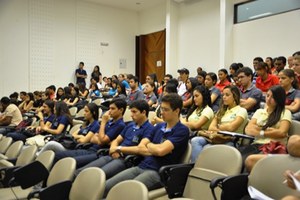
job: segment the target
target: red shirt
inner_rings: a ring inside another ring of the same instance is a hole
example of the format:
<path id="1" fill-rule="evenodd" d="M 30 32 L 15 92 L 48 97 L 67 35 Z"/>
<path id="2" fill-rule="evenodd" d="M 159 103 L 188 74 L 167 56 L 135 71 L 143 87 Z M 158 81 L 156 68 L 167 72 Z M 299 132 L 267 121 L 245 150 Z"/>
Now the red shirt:
<path id="1" fill-rule="evenodd" d="M 256 83 L 256 87 L 262 91 L 263 92 L 267 92 L 271 86 L 276 85 L 280 84 L 279 83 L 279 80 L 277 76 L 272 74 L 268 74 L 267 78 L 264 82 L 260 76 L 258 78 L 257 76 Z"/>
<path id="2" fill-rule="evenodd" d="M 216 83 L 215 87 L 218 88 L 222 93 L 223 90 L 226 86 L 231 84 L 231 82 L 226 79 L 225 80 L 225 81 L 221 83 L 221 82 Z"/>

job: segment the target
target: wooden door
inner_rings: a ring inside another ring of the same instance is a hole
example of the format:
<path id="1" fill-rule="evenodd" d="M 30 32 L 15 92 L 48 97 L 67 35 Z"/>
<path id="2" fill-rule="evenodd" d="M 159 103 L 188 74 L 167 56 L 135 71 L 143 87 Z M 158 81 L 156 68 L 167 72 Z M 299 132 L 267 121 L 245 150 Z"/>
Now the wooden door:
<path id="1" fill-rule="evenodd" d="M 144 83 L 145 81 L 146 76 L 153 73 L 156 73 L 159 82 L 161 82 L 162 81 L 165 74 L 165 50 L 166 32 L 165 30 L 145 35 L 137 36 L 136 39 L 136 73 L 141 83 Z"/>

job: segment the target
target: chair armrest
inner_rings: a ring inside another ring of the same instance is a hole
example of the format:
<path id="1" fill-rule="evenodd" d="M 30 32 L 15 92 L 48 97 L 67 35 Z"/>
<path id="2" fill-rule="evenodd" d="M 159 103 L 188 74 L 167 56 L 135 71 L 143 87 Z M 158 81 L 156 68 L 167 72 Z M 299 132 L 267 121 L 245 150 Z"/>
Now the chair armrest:
<path id="1" fill-rule="evenodd" d="M 42 188 L 39 193 L 39 198 L 42 200 L 54 200 L 52 199 L 58 200 L 62 200 L 69 199 L 69 194 L 71 189 L 72 183 L 72 181 L 65 181 L 58 183 L 45 188 Z M 30 199 L 29 197 L 28 199 Z"/>
<path id="2" fill-rule="evenodd" d="M 98 157 L 103 156 L 109 155 L 109 149 L 107 148 L 101 148 L 103 149 L 99 149 L 97 152 L 97 155 Z"/>
<path id="3" fill-rule="evenodd" d="M 135 155 L 127 155 L 124 160 L 125 162 L 126 167 L 128 168 L 136 166 L 145 158 L 143 156 Z"/>
<path id="4" fill-rule="evenodd" d="M 75 147 L 75 149 L 88 149 L 94 144 L 92 143 L 78 143 Z"/>
<path id="5" fill-rule="evenodd" d="M 184 189 L 190 170 L 194 167 L 194 163 L 190 163 L 192 164 L 182 164 L 170 165 L 161 167 L 161 168 L 159 172 L 161 179 L 161 181 L 165 188 L 168 194 L 168 198 L 182 197 Z"/>
<path id="6" fill-rule="evenodd" d="M 223 200 L 241 199 L 243 197 L 248 194 L 248 189 L 247 191 L 248 183 L 248 174 L 239 174 L 239 175 L 224 177 L 219 177 L 212 180 L 210 186 L 214 199 L 218 199 L 215 194 L 214 188 L 219 187 L 222 189 L 221 198 Z"/>

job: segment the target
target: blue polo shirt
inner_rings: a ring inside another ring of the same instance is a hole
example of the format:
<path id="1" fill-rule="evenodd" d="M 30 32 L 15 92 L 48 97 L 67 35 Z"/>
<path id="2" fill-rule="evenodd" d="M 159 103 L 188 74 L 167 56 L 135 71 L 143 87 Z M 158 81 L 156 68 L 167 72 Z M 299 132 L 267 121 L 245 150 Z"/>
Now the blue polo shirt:
<path id="1" fill-rule="evenodd" d="M 98 120 L 94 120 L 92 123 L 85 127 L 80 127 L 80 129 L 78 133 L 79 135 L 83 135 L 85 136 L 90 132 L 94 133 L 94 134 L 98 132 L 100 127 Z"/>
<path id="2" fill-rule="evenodd" d="M 245 90 L 242 87 L 241 90 L 241 99 L 246 99 L 251 98 L 255 100 L 256 102 L 256 103 L 253 107 L 248 110 L 247 109 L 248 115 L 250 115 L 254 114 L 255 111 L 260 108 L 260 103 L 262 100 L 263 96 L 261 90 L 257 88 L 256 87 L 253 83 L 249 88 Z"/>
<path id="3" fill-rule="evenodd" d="M 146 156 L 144 160 L 139 164 L 139 167 L 143 169 L 149 169 L 158 171 L 159 170 L 161 166 L 179 163 L 186 150 L 188 144 L 189 136 L 189 129 L 180 122 L 179 122 L 171 129 L 166 129 L 166 123 L 163 123 L 156 125 L 153 131 L 153 136 L 152 143 L 156 144 L 160 144 L 167 140 L 169 140 L 174 146 L 174 148 L 172 152 L 166 155 L 161 157 L 157 156 Z"/>
<path id="4" fill-rule="evenodd" d="M 110 141 L 114 140 L 122 131 L 125 127 L 126 126 L 123 120 L 123 118 L 120 119 L 114 122 L 115 121 L 111 120 L 107 123 L 106 122 L 105 130 L 105 134 L 109 137 Z M 101 148 L 103 147 L 96 144 L 94 144 L 91 148 L 91 149 L 96 151 Z"/>
<path id="5" fill-rule="evenodd" d="M 64 125 L 63 133 L 65 131 L 66 131 L 68 125 L 70 124 L 67 116 L 63 115 L 64 116 L 59 116 L 54 119 L 51 125 L 51 129 L 57 129 L 60 124 Z"/>
<path id="6" fill-rule="evenodd" d="M 48 122 L 52 123 L 54 121 L 55 117 L 55 115 L 53 114 L 47 117 L 44 117 L 44 123 L 46 124 Z"/>
<path id="7" fill-rule="evenodd" d="M 139 127 L 137 126 L 135 122 L 132 122 L 126 126 L 126 128 L 122 131 L 121 136 L 122 136 L 124 140 L 123 141 L 120 145 L 123 146 L 134 146 L 138 145 L 140 141 L 144 138 L 148 138 L 150 141 L 153 129 L 152 123 L 151 125 L 148 120 L 146 122 Z"/>

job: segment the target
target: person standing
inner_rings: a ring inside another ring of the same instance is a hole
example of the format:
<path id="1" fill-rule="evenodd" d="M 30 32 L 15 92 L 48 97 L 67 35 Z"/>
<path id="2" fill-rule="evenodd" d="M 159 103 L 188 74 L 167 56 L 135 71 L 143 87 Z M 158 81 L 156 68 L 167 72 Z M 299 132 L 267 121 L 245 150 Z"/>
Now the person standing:
<path id="1" fill-rule="evenodd" d="M 77 68 L 75 72 L 76 78 L 76 82 L 77 84 L 82 83 L 85 85 L 86 85 L 85 79 L 87 78 L 87 74 L 85 70 L 83 69 L 84 65 L 84 62 L 80 62 L 79 64 L 79 68 L 78 69 Z"/>

